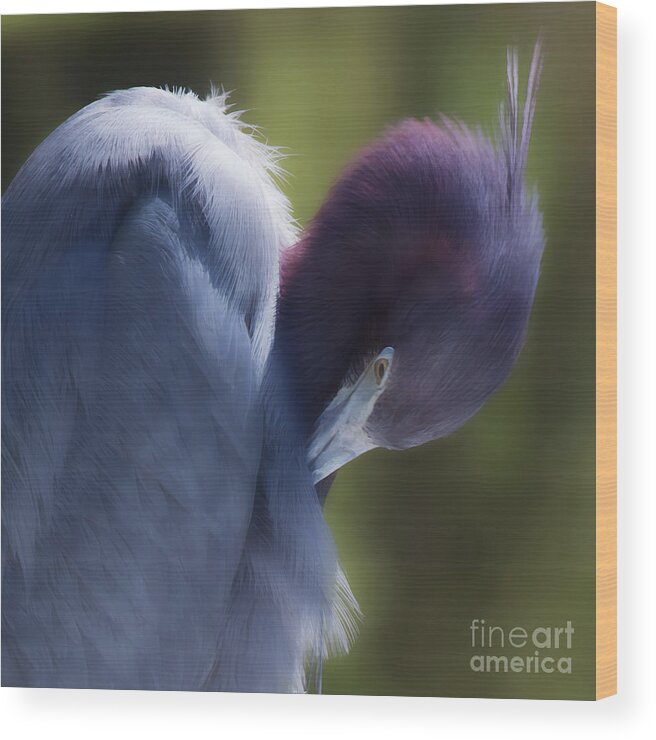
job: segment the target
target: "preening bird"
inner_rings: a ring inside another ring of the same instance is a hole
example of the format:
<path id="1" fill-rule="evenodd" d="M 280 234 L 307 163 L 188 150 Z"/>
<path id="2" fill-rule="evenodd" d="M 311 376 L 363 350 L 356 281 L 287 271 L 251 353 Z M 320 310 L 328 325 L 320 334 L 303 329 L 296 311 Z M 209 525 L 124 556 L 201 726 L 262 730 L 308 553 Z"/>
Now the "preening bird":
<path id="1" fill-rule="evenodd" d="M 536 194 L 525 185 L 525 168 L 541 66 L 540 44 L 535 49 L 520 111 L 517 54 L 508 52 L 507 93 L 496 140 L 449 119 L 402 122 L 356 156 L 340 177 L 304 233 L 297 235 L 288 202 L 277 186 L 281 158 L 232 112 L 223 93 L 201 100 L 193 94 L 141 87 L 112 93 L 79 111 L 41 142 L 14 179 L 3 198 L 3 684 L 33 686 L 295 692 L 311 689 L 316 665 L 331 652 L 347 650 L 354 637 L 358 608 L 342 572 L 321 508 L 337 469 L 373 447 L 403 449 L 447 435 L 471 417 L 507 377 L 524 340 L 545 241 Z"/>

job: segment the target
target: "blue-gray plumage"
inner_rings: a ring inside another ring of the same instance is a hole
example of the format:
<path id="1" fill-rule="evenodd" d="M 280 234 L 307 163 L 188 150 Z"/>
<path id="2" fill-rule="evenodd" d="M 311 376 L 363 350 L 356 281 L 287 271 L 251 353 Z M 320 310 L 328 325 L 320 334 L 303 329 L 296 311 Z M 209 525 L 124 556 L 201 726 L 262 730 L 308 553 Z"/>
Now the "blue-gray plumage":
<path id="1" fill-rule="evenodd" d="M 508 55 L 508 96 L 496 145 L 461 124 L 406 121 L 377 141 L 349 166 L 304 234 L 297 240 L 288 203 L 275 184 L 279 154 L 253 137 L 220 94 L 203 101 L 190 94 L 143 88 L 114 93 L 84 108 L 54 131 L 30 156 L 3 198 L 3 681 L 4 685 L 250 691 L 303 691 L 307 664 L 349 647 L 358 610 L 341 570 L 321 508 L 335 470 L 371 447 L 405 448 L 448 434 L 473 414 L 508 375 L 523 340 L 534 294 L 544 239 L 535 195 L 526 194 L 524 172 L 541 62 L 539 43 L 534 53 L 522 117 L 518 112 L 517 57 Z"/>

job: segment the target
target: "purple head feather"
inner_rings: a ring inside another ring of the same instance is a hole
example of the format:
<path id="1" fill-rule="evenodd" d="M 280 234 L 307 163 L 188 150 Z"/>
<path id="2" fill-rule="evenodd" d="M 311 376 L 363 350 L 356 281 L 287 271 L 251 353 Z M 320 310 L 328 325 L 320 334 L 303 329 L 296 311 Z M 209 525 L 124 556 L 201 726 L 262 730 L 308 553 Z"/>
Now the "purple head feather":
<path id="1" fill-rule="evenodd" d="M 406 448 L 450 433 L 476 412 L 507 376 L 523 343 L 538 277 L 544 237 L 536 194 L 526 191 L 525 169 L 542 61 L 540 40 L 534 49 L 520 127 L 519 116 L 517 51 L 509 50 L 507 60 L 508 103 L 500 110 L 500 128 L 496 143 L 463 125 L 443 118 L 440 122 L 406 120 L 360 153 L 341 175 L 299 244 L 285 253 L 275 348 L 277 360 L 283 364 L 300 420 L 307 432 L 341 386 L 358 376 L 368 361 L 387 345 L 395 348 L 394 367 L 387 386 L 368 421 L 367 431 L 377 446 Z"/>

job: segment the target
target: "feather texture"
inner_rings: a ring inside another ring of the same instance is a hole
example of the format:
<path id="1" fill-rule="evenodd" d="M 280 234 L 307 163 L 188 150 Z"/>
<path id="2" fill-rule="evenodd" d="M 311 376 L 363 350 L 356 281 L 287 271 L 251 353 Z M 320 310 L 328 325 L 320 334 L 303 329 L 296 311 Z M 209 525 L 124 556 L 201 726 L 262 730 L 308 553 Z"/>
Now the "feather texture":
<path id="1" fill-rule="evenodd" d="M 302 690 L 306 653 L 316 651 L 340 572 L 303 457 L 275 461 L 296 475 L 282 486 L 262 462 L 263 447 L 278 434 L 265 426 L 270 398 L 261 389 L 272 336 L 278 280 L 278 254 L 295 236 L 287 201 L 275 185 L 279 154 L 250 135 L 222 94 L 203 102 L 191 94 L 141 88 L 113 93 L 75 114 L 40 145 L 11 184 L 3 201 L 4 290 L 3 481 L 3 683 L 12 685 L 175 689 Z M 279 513 L 263 541 L 261 525 L 274 507 Z M 310 552 L 317 531 L 327 545 Z M 290 502 L 305 499 L 302 517 Z"/>

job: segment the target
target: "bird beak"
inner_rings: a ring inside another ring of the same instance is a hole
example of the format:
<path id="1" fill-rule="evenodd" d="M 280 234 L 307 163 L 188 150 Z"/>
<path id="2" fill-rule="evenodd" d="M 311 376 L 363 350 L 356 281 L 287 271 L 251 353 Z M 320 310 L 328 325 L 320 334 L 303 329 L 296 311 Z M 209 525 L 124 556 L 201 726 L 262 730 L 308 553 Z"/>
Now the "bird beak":
<path id="1" fill-rule="evenodd" d="M 315 484 L 319 482 L 351 460 L 375 446 L 366 431 L 366 423 L 378 399 L 388 384 L 394 352 L 393 348 L 387 347 L 370 363 L 353 385 L 342 387 L 317 421 L 308 449 L 308 462 Z"/>

